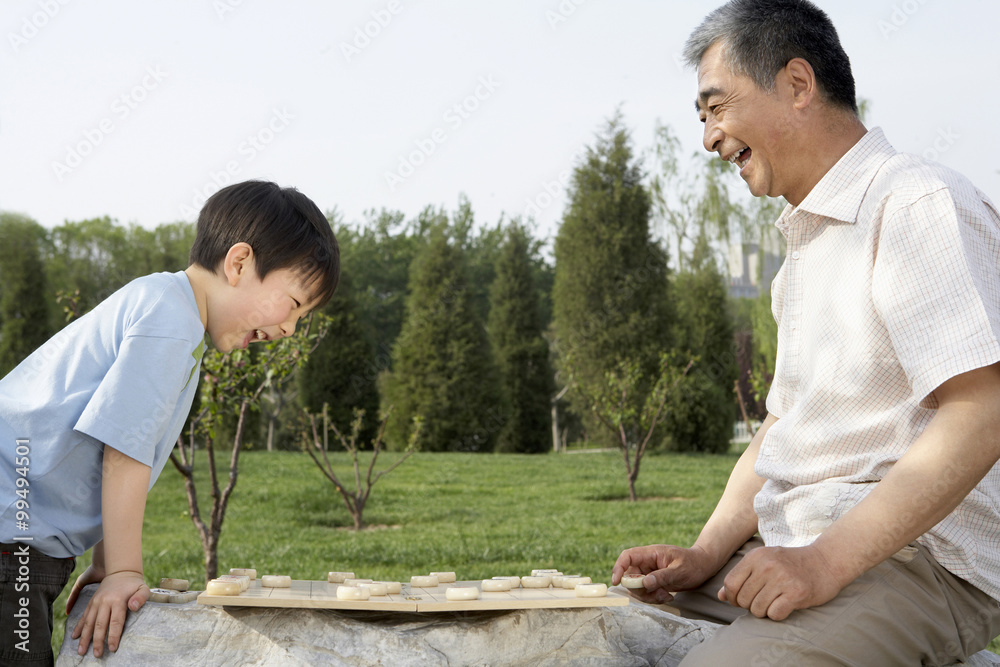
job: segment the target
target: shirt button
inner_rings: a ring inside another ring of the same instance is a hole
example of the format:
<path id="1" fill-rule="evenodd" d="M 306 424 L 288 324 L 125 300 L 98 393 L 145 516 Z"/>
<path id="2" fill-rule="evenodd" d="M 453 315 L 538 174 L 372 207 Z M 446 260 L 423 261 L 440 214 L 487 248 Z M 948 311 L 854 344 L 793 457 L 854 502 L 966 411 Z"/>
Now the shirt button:
<path id="1" fill-rule="evenodd" d="M 790 323 L 790 328 L 793 330 L 797 329 L 797 320 L 792 320 Z"/>
<path id="2" fill-rule="evenodd" d="M 793 261 L 794 260 L 798 260 L 800 257 L 800 252 L 798 251 L 794 251 L 792 254 Z"/>

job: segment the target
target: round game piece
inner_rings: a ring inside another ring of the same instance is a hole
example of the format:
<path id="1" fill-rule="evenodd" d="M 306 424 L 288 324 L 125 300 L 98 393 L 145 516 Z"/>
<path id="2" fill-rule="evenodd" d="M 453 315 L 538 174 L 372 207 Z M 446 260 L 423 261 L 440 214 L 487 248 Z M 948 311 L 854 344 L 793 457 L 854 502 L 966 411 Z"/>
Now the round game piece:
<path id="1" fill-rule="evenodd" d="M 646 575 L 640 574 L 626 574 L 622 576 L 620 584 L 624 587 L 630 589 L 639 589 L 644 588 L 643 582 Z"/>
<path id="2" fill-rule="evenodd" d="M 373 581 L 372 579 L 364 578 L 345 578 L 342 583 L 349 586 L 356 586 L 356 585 L 372 583 Z"/>
<path id="3" fill-rule="evenodd" d="M 371 597 L 382 597 L 388 595 L 388 590 L 386 584 L 372 582 L 370 583 L 359 584 L 360 587 L 368 589 Z"/>
<path id="4" fill-rule="evenodd" d="M 169 603 L 171 594 L 178 593 L 178 591 L 161 588 L 152 588 L 150 592 L 149 600 L 154 602 Z"/>
<path id="5" fill-rule="evenodd" d="M 481 581 L 481 585 L 483 592 L 506 592 L 511 590 L 511 582 L 507 579 L 486 579 Z"/>
<path id="6" fill-rule="evenodd" d="M 547 576 L 527 576 L 521 578 L 521 586 L 524 588 L 548 588 L 551 584 L 551 577 Z"/>
<path id="7" fill-rule="evenodd" d="M 184 592 L 188 590 L 190 586 L 190 582 L 184 579 L 166 578 L 162 578 L 160 584 L 159 588 L 180 592 Z"/>
<path id="8" fill-rule="evenodd" d="M 577 597 L 607 597 L 607 585 L 603 583 L 589 583 L 587 584 L 579 584 L 575 586 L 575 592 Z"/>
<path id="9" fill-rule="evenodd" d="M 337 598 L 340 600 L 349 600 L 364 601 L 369 599 L 370 595 L 370 590 L 360 586 L 351 586 L 341 585 L 337 587 Z"/>
<path id="10" fill-rule="evenodd" d="M 261 577 L 261 584 L 263 587 L 278 588 L 289 588 L 291 584 L 291 580 L 290 576 L 282 575 L 265 575 Z"/>
<path id="11" fill-rule="evenodd" d="M 355 578 L 355 572 L 328 572 L 328 583 L 344 583 L 346 579 L 351 579 Z"/>
<path id="12" fill-rule="evenodd" d="M 432 576 L 437 576 L 440 584 L 449 583 L 454 583 L 457 579 L 456 572 L 430 572 L 429 574 Z"/>
<path id="13" fill-rule="evenodd" d="M 249 577 L 245 575 L 220 575 L 217 580 L 224 581 L 234 581 L 240 584 L 240 592 L 246 591 L 249 587 Z"/>
<path id="14" fill-rule="evenodd" d="M 531 576 L 549 576 L 561 574 L 563 573 L 556 569 L 533 569 L 531 572 Z"/>
<path id="15" fill-rule="evenodd" d="M 400 582 L 392 581 L 376 581 L 372 583 L 378 584 L 382 584 L 386 585 L 388 595 L 393 595 L 400 594 L 402 590 L 402 586 Z"/>
<path id="16" fill-rule="evenodd" d="M 257 576 L 257 571 L 253 568 L 231 568 L 228 574 L 239 576 L 241 575 L 248 576 L 251 581 L 256 580 Z"/>
<path id="17" fill-rule="evenodd" d="M 568 575 L 559 574 L 551 575 L 551 583 L 554 588 L 562 588 L 562 582 L 566 577 Z"/>
<path id="18" fill-rule="evenodd" d="M 445 593 L 447 600 L 452 601 L 475 600 L 479 598 L 479 588 L 472 586 L 451 586 L 446 589 Z"/>
<path id="19" fill-rule="evenodd" d="M 579 576 L 575 577 L 567 577 L 563 579 L 562 587 L 565 589 L 573 590 L 577 585 L 584 584 L 590 584 L 592 581 L 590 577 L 582 577 Z"/>
<path id="20" fill-rule="evenodd" d="M 521 582 L 520 577 L 516 576 L 496 576 L 492 579 L 505 579 L 510 581 L 512 590 L 521 586 Z"/>
<path id="21" fill-rule="evenodd" d="M 233 581 L 225 581 L 216 579 L 208 582 L 205 593 L 208 595 L 215 595 L 232 596 L 239 595 L 240 591 L 240 586 L 239 582 Z"/>
<path id="22" fill-rule="evenodd" d="M 422 588 L 435 588 L 440 584 L 439 579 L 435 576 L 427 576 L 413 575 L 410 582 L 411 587 Z"/>

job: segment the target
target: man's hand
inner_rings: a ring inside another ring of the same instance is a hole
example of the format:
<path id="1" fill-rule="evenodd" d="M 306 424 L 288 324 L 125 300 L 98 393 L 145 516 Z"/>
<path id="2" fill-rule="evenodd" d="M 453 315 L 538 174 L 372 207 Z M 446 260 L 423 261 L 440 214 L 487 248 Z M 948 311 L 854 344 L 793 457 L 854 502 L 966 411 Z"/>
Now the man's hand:
<path id="1" fill-rule="evenodd" d="M 624 574 L 646 574 L 644 581 L 644 589 L 627 589 L 628 593 L 641 601 L 654 604 L 669 603 L 673 598 L 672 592 L 691 590 L 697 588 L 718 571 L 719 566 L 705 551 L 695 546 L 689 549 L 665 545 L 653 545 L 627 549 L 621 553 L 614 566 L 612 574 L 612 585 L 617 585 Z"/>
<path id="2" fill-rule="evenodd" d="M 763 547 L 752 550 L 741 560 L 725 578 L 723 588 L 717 593 L 720 600 L 748 610 L 758 618 L 767 617 L 776 621 L 784 620 L 795 610 L 817 606 L 832 600 L 851 580 L 844 581 L 829 561 L 815 545 L 801 547 Z"/>
<path id="3" fill-rule="evenodd" d="M 108 647 L 112 652 L 117 650 L 124 626 L 128 610 L 138 611 L 149 598 L 150 592 L 140 572 L 123 571 L 106 575 L 94 595 L 72 633 L 72 639 L 80 638 L 78 654 L 85 655 L 93 639 L 93 655 L 98 658 L 102 656 L 106 637 Z M 86 572 L 78 579 L 77 584 L 86 576 Z"/>

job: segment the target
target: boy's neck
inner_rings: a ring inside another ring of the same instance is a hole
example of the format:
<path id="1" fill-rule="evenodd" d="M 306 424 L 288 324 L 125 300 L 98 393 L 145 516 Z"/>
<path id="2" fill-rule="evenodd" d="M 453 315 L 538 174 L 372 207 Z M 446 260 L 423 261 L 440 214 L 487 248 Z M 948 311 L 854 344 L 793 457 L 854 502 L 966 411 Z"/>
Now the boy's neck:
<path id="1" fill-rule="evenodd" d="M 200 266 L 192 264 L 184 271 L 188 279 L 193 291 L 197 305 L 201 322 L 203 326 L 207 329 L 208 323 L 208 303 L 214 282 L 218 280 L 218 276 Z"/>

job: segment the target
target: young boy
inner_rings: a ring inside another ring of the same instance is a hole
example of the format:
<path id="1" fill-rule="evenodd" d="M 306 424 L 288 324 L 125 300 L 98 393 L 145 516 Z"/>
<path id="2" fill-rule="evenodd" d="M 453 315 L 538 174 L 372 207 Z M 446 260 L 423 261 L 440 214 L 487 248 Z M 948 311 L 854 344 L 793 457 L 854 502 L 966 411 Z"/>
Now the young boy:
<path id="1" fill-rule="evenodd" d="M 0 664 L 51 662 L 52 605 L 74 568 L 74 558 L 93 546 L 92 564 L 75 582 L 66 604 L 69 612 L 85 584 L 101 583 L 72 634 L 84 655 L 92 641 L 94 656 L 101 657 L 105 645 L 116 651 L 128 610 L 137 611 L 149 597 L 141 560 L 141 530 L 147 492 L 165 464 L 188 415 L 197 386 L 205 332 L 222 352 L 292 335 L 299 317 L 330 300 L 339 279 L 339 248 L 328 221 L 312 201 L 294 189 L 253 181 L 228 186 L 211 197 L 201 211 L 189 266 L 184 272 L 156 274 L 135 280 L 54 336 L 0 381 L 0 544 Z"/>

